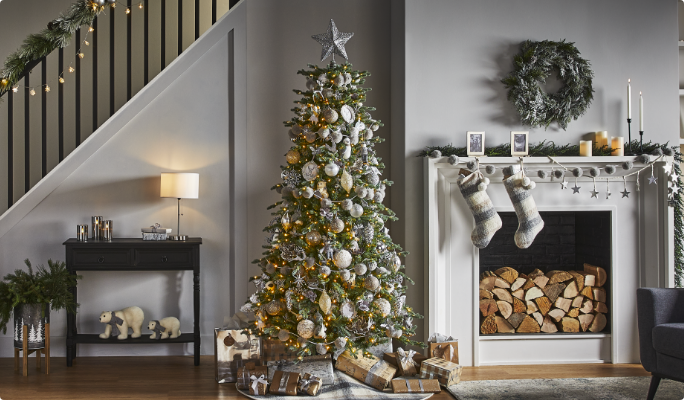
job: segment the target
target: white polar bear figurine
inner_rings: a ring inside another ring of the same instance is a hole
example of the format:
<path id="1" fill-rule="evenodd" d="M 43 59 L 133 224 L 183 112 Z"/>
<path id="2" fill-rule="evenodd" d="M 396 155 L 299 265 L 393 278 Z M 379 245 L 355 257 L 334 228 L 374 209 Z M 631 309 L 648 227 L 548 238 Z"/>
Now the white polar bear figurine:
<path id="1" fill-rule="evenodd" d="M 100 338 L 107 339 L 112 335 L 116 336 L 120 340 L 125 340 L 128 336 L 128 329 L 130 328 L 134 331 L 131 335 L 132 338 L 137 338 L 141 336 L 141 330 L 144 319 L 144 314 L 142 309 L 136 306 L 132 306 L 119 311 L 108 311 L 102 312 L 99 318 L 100 322 L 107 324 L 105 332 L 99 335 Z"/>
<path id="2" fill-rule="evenodd" d="M 180 328 L 180 323 L 178 319 L 174 317 L 167 317 L 160 320 L 153 320 L 148 323 L 148 329 L 152 330 L 153 332 L 150 337 L 150 339 L 160 339 L 175 338 L 179 337 L 181 333 Z M 161 336 L 156 336 L 159 334 Z"/>

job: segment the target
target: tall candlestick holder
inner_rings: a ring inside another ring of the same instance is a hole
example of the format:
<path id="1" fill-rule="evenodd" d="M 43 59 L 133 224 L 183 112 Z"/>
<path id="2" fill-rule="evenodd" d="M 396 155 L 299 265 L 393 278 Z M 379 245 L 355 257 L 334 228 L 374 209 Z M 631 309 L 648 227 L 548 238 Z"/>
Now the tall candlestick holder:
<path id="1" fill-rule="evenodd" d="M 632 155 L 631 142 L 631 124 L 632 120 L 631 118 L 627 118 L 628 126 L 628 155 Z"/>
<path id="2" fill-rule="evenodd" d="M 643 154 L 643 137 L 644 131 L 642 130 L 639 131 L 640 139 L 640 153 Z"/>

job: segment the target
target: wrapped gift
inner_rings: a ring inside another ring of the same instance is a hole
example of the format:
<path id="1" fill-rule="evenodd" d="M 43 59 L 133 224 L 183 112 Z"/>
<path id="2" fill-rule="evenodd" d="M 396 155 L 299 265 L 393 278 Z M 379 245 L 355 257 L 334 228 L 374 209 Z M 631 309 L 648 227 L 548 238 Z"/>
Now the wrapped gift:
<path id="1" fill-rule="evenodd" d="M 342 371 L 351 376 L 379 390 L 383 390 L 389 383 L 396 374 L 396 368 L 385 361 L 374 356 L 366 357 L 353 358 L 353 356 L 345 352 L 338 357 L 335 368 Z"/>
<path id="2" fill-rule="evenodd" d="M 298 359 L 297 351 L 291 351 L 287 345 L 283 342 L 278 339 L 266 339 L 262 341 L 262 354 L 261 358 L 264 365 L 269 361 L 290 360 L 294 360 Z"/>
<path id="3" fill-rule="evenodd" d="M 298 393 L 307 395 L 312 396 L 316 396 L 320 389 L 323 384 L 320 378 L 312 375 L 308 373 L 305 373 L 300 380 L 298 384 Z"/>
<path id="4" fill-rule="evenodd" d="M 300 377 L 299 373 L 294 372 L 276 371 L 271 382 L 271 385 L 269 393 L 274 394 L 297 396 L 297 390 Z"/>
<path id="5" fill-rule="evenodd" d="M 394 379 L 392 382 L 392 389 L 394 393 L 440 393 L 441 389 L 439 381 L 436 379 Z"/>
<path id="6" fill-rule="evenodd" d="M 323 385 L 330 385 L 335 383 L 331 354 L 320 355 L 305 357 L 301 360 L 287 361 L 289 360 L 267 361 L 269 380 L 272 380 L 275 372 L 279 370 L 289 372 L 297 372 L 303 375 L 307 373 L 314 376 L 319 377 Z"/>
<path id="7" fill-rule="evenodd" d="M 443 335 L 438 333 L 433 333 L 428 340 L 428 356 L 431 357 L 443 358 L 448 361 L 458 364 L 459 363 L 458 350 L 458 340 L 450 336 Z M 451 345 L 451 350 L 447 347 Z"/>
<path id="8" fill-rule="evenodd" d="M 255 374 L 250 377 L 249 394 L 252 395 L 266 395 L 267 393 L 268 383 L 265 375 L 256 376 Z"/>
<path id="9" fill-rule="evenodd" d="M 404 376 L 413 376 L 417 374 L 420 364 L 418 364 L 414 361 L 414 357 L 416 353 L 414 350 L 405 351 L 401 348 L 398 348 L 396 353 L 397 368 L 399 375 Z"/>
<path id="10" fill-rule="evenodd" d="M 266 366 L 257 366 L 252 362 L 247 362 L 244 367 L 239 367 L 237 373 L 237 388 L 245 390 L 249 387 L 251 380 L 250 378 L 253 376 L 259 376 L 263 375 L 267 377 L 268 375 L 268 370 Z"/>
<path id="11" fill-rule="evenodd" d="M 459 383 L 462 370 L 462 366 L 440 358 L 431 358 L 421 363 L 420 378 L 437 379 L 442 385 L 449 386 Z"/>
<path id="12" fill-rule="evenodd" d="M 248 366 L 258 366 L 262 364 L 260 359 L 261 341 L 257 336 L 248 333 L 243 333 L 245 329 L 251 326 L 249 322 L 253 318 L 253 314 L 249 313 L 237 313 L 231 318 L 226 318 L 223 328 L 215 328 L 214 336 L 215 370 L 215 377 L 218 383 L 236 382 L 237 378 L 238 368 Z"/>
<path id="13" fill-rule="evenodd" d="M 390 364 L 398 368 L 397 355 L 396 351 L 393 353 L 385 353 L 383 356 L 383 360 L 387 361 Z M 413 359 L 417 366 L 418 366 L 417 369 L 419 372 L 419 368 L 423 360 L 429 359 L 422 354 L 416 352 L 413 356 Z"/>

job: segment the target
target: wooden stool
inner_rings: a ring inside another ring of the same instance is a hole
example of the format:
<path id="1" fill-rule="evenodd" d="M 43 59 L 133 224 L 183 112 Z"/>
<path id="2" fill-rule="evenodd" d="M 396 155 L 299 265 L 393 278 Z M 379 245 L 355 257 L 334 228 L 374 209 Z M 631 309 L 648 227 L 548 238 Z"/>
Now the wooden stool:
<path id="1" fill-rule="evenodd" d="M 23 344 L 22 349 L 15 348 L 14 351 L 15 369 L 14 367 L 15 372 L 18 371 L 19 365 L 19 352 L 23 352 L 23 376 L 28 376 L 28 356 L 35 352 L 37 364 L 36 363 L 37 370 L 41 370 L 41 354 L 45 354 L 46 374 L 49 374 L 50 360 L 50 323 L 45 323 L 45 347 L 41 349 L 28 350 L 28 326 L 24 324 L 22 328 L 23 338 Z"/>

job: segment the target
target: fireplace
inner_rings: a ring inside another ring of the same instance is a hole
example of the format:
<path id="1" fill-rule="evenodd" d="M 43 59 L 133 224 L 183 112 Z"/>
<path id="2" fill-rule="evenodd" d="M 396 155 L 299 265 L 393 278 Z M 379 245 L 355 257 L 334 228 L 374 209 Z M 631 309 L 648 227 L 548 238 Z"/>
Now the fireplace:
<path id="1" fill-rule="evenodd" d="M 426 223 L 425 264 L 426 334 L 437 332 L 451 335 L 458 339 L 460 361 L 464 366 L 522 364 L 567 363 L 639 363 L 635 292 L 638 287 L 672 287 L 674 279 L 674 243 L 671 233 L 674 228 L 674 214 L 667 204 L 666 177 L 662 170 L 665 159 L 658 160 L 654 168 L 659 185 L 649 185 L 643 174 L 639 175 L 641 190 L 636 189 L 637 174 L 627 178 L 626 184 L 631 196 L 623 198 L 617 194 L 625 185 L 621 178 L 607 182 L 603 175 L 596 182 L 599 198 L 592 198 L 590 192 L 594 183 L 591 178 L 578 178 L 577 185 L 582 188 L 578 194 L 563 189 L 559 179 L 537 178 L 536 169 L 550 169 L 553 165 L 548 158 L 526 157 L 524 163 L 530 178 L 537 184 L 531 193 L 546 225 L 530 248 L 519 251 L 512 242 L 517 223 L 513 207 L 502 183 L 501 167 L 520 163 L 518 158 L 480 158 L 480 163 L 496 165 L 496 173 L 486 176 L 491 180 L 487 193 L 506 226 L 497 232 L 487 249 L 479 249 L 472 245 L 470 235 L 474 225 L 473 217 L 456 183 L 465 158 L 460 165 L 450 165 L 445 158 L 425 160 L 425 219 Z M 479 283 L 482 274 L 505 266 L 517 268 L 525 275 L 538 268 L 545 273 L 551 270 L 583 270 L 584 263 L 603 267 L 609 276 L 604 286 L 608 309 L 606 327 L 599 332 L 482 335 L 480 330 Z M 593 166 L 617 165 L 633 157 L 562 157 L 555 159 L 568 168 L 580 167 L 586 170 Z M 613 196 L 606 196 L 606 185 L 611 189 Z M 568 177 L 573 187 L 576 179 Z"/>
<path id="2" fill-rule="evenodd" d="M 480 320 L 480 335 L 504 335 L 514 333 L 540 334 L 561 332 L 575 334 L 610 333 L 610 303 L 606 301 L 610 296 L 611 237 L 611 213 L 607 211 L 540 211 L 545 224 L 529 248 L 521 249 L 516 246 L 513 238 L 518 226 L 518 220 L 514 212 L 499 212 L 503 226 L 494 236 L 487 247 L 479 250 Z M 500 286 L 512 285 L 507 288 L 499 287 L 490 291 L 485 286 L 490 282 L 500 282 Z M 596 272 L 600 279 L 606 276 L 605 282 L 597 281 Z M 534 293 L 543 296 L 532 299 Z M 502 278 L 496 280 L 488 277 Z"/>

